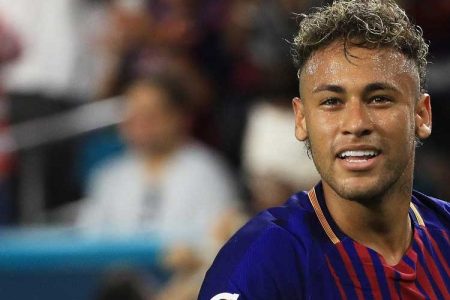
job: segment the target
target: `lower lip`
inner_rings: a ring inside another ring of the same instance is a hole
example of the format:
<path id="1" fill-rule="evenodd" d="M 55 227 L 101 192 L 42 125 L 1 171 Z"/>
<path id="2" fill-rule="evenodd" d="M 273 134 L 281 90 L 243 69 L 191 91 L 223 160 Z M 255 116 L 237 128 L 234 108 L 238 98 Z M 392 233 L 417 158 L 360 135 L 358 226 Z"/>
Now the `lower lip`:
<path id="1" fill-rule="evenodd" d="M 337 158 L 340 163 L 344 168 L 345 169 L 349 171 L 367 171 L 373 169 L 380 158 L 380 155 L 377 156 L 372 158 L 359 160 L 355 158 L 349 159 L 343 159 Z"/>

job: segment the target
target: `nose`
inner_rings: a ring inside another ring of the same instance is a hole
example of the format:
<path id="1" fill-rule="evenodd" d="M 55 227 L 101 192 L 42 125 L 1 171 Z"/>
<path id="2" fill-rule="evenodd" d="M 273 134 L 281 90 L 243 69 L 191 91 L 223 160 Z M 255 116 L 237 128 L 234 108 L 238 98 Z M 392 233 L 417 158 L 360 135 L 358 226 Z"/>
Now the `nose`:
<path id="1" fill-rule="evenodd" d="M 346 108 L 342 111 L 341 122 L 342 133 L 345 135 L 353 135 L 359 137 L 372 134 L 373 128 L 373 123 L 368 109 L 363 102 L 355 99 L 346 103 Z"/>

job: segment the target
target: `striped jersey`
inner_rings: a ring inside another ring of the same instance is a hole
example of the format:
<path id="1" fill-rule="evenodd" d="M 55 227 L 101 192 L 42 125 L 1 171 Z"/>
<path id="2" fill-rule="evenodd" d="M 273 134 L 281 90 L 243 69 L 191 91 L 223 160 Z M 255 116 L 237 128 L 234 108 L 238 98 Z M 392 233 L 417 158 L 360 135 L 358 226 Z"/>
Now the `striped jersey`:
<path id="1" fill-rule="evenodd" d="M 233 236 L 221 250 L 206 275 L 199 296 L 199 300 L 225 300 L 330 299 L 450 299 L 450 244 L 449 239 L 450 217 L 450 204 L 414 191 L 412 197 L 409 213 L 413 226 L 413 238 L 410 246 L 398 264 L 394 266 L 389 266 L 377 252 L 353 240 L 340 231 L 326 207 L 321 182 L 309 192 L 301 192 L 292 196 L 284 206 L 266 210 L 251 220 Z"/>

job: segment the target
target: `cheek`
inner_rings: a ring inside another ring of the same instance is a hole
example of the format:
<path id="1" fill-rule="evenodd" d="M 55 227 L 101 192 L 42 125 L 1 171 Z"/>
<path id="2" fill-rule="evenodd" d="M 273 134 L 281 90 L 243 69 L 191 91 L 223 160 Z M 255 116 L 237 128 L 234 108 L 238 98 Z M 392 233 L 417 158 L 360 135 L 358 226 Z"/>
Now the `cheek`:
<path id="1" fill-rule="evenodd" d="M 334 136 L 338 133 L 339 129 L 339 120 L 336 114 L 328 112 L 321 112 L 314 114 L 314 117 L 306 119 L 306 123 L 310 140 L 315 140 L 318 142 L 323 143 L 330 142 Z"/>
<path id="2" fill-rule="evenodd" d="M 332 114 L 325 113 L 321 114 L 316 114 L 312 120 L 307 121 L 308 135 L 312 150 L 317 159 L 320 159 L 319 156 L 322 157 L 327 156 L 331 149 L 335 139 L 339 132 L 338 127 L 339 126 L 338 122 Z"/>
<path id="3" fill-rule="evenodd" d="M 414 113 L 407 107 L 402 108 L 388 114 L 380 114 L 374 117 L 373 122 L 387 134 L 389 135 L 396 134 L 398 140 L 410 139 L 412 135 L 414 137 L 415 128 L 415 124 Z"/>
<path id="4" fill-rule="evenodd" d="M 415 128 L 414 115 L 407 109 L 397 111 L 386 114 L 377 116 L 378 120 L 375 123 L 375 132 L 378 132 L 386 150 L 395 156 L 399 159 L 410 157 L 411 153 L 415 146 Z"/>

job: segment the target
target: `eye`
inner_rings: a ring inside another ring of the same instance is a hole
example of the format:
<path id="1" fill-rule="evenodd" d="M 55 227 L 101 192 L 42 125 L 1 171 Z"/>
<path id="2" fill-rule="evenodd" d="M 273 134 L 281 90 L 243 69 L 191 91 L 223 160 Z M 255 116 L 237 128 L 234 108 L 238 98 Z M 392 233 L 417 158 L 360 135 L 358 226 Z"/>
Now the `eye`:
<path id="1" fill-rule="evenodd" d="M 328 98 L 322 101 L 320 104 L 322 106 L 333 107 L 342 104 L 342 100 L 338 98 L 332 97 L 330 98 Z"/>
<path id="2" fill-rule="evenodd" d="M 392 102 L 391 98 L 390 98 L 386 96 L 382 96 L 381 95 L 377 96 L 371 97 L 369 102 L 374 104 L 379 105 L 387 104 Z"/>

